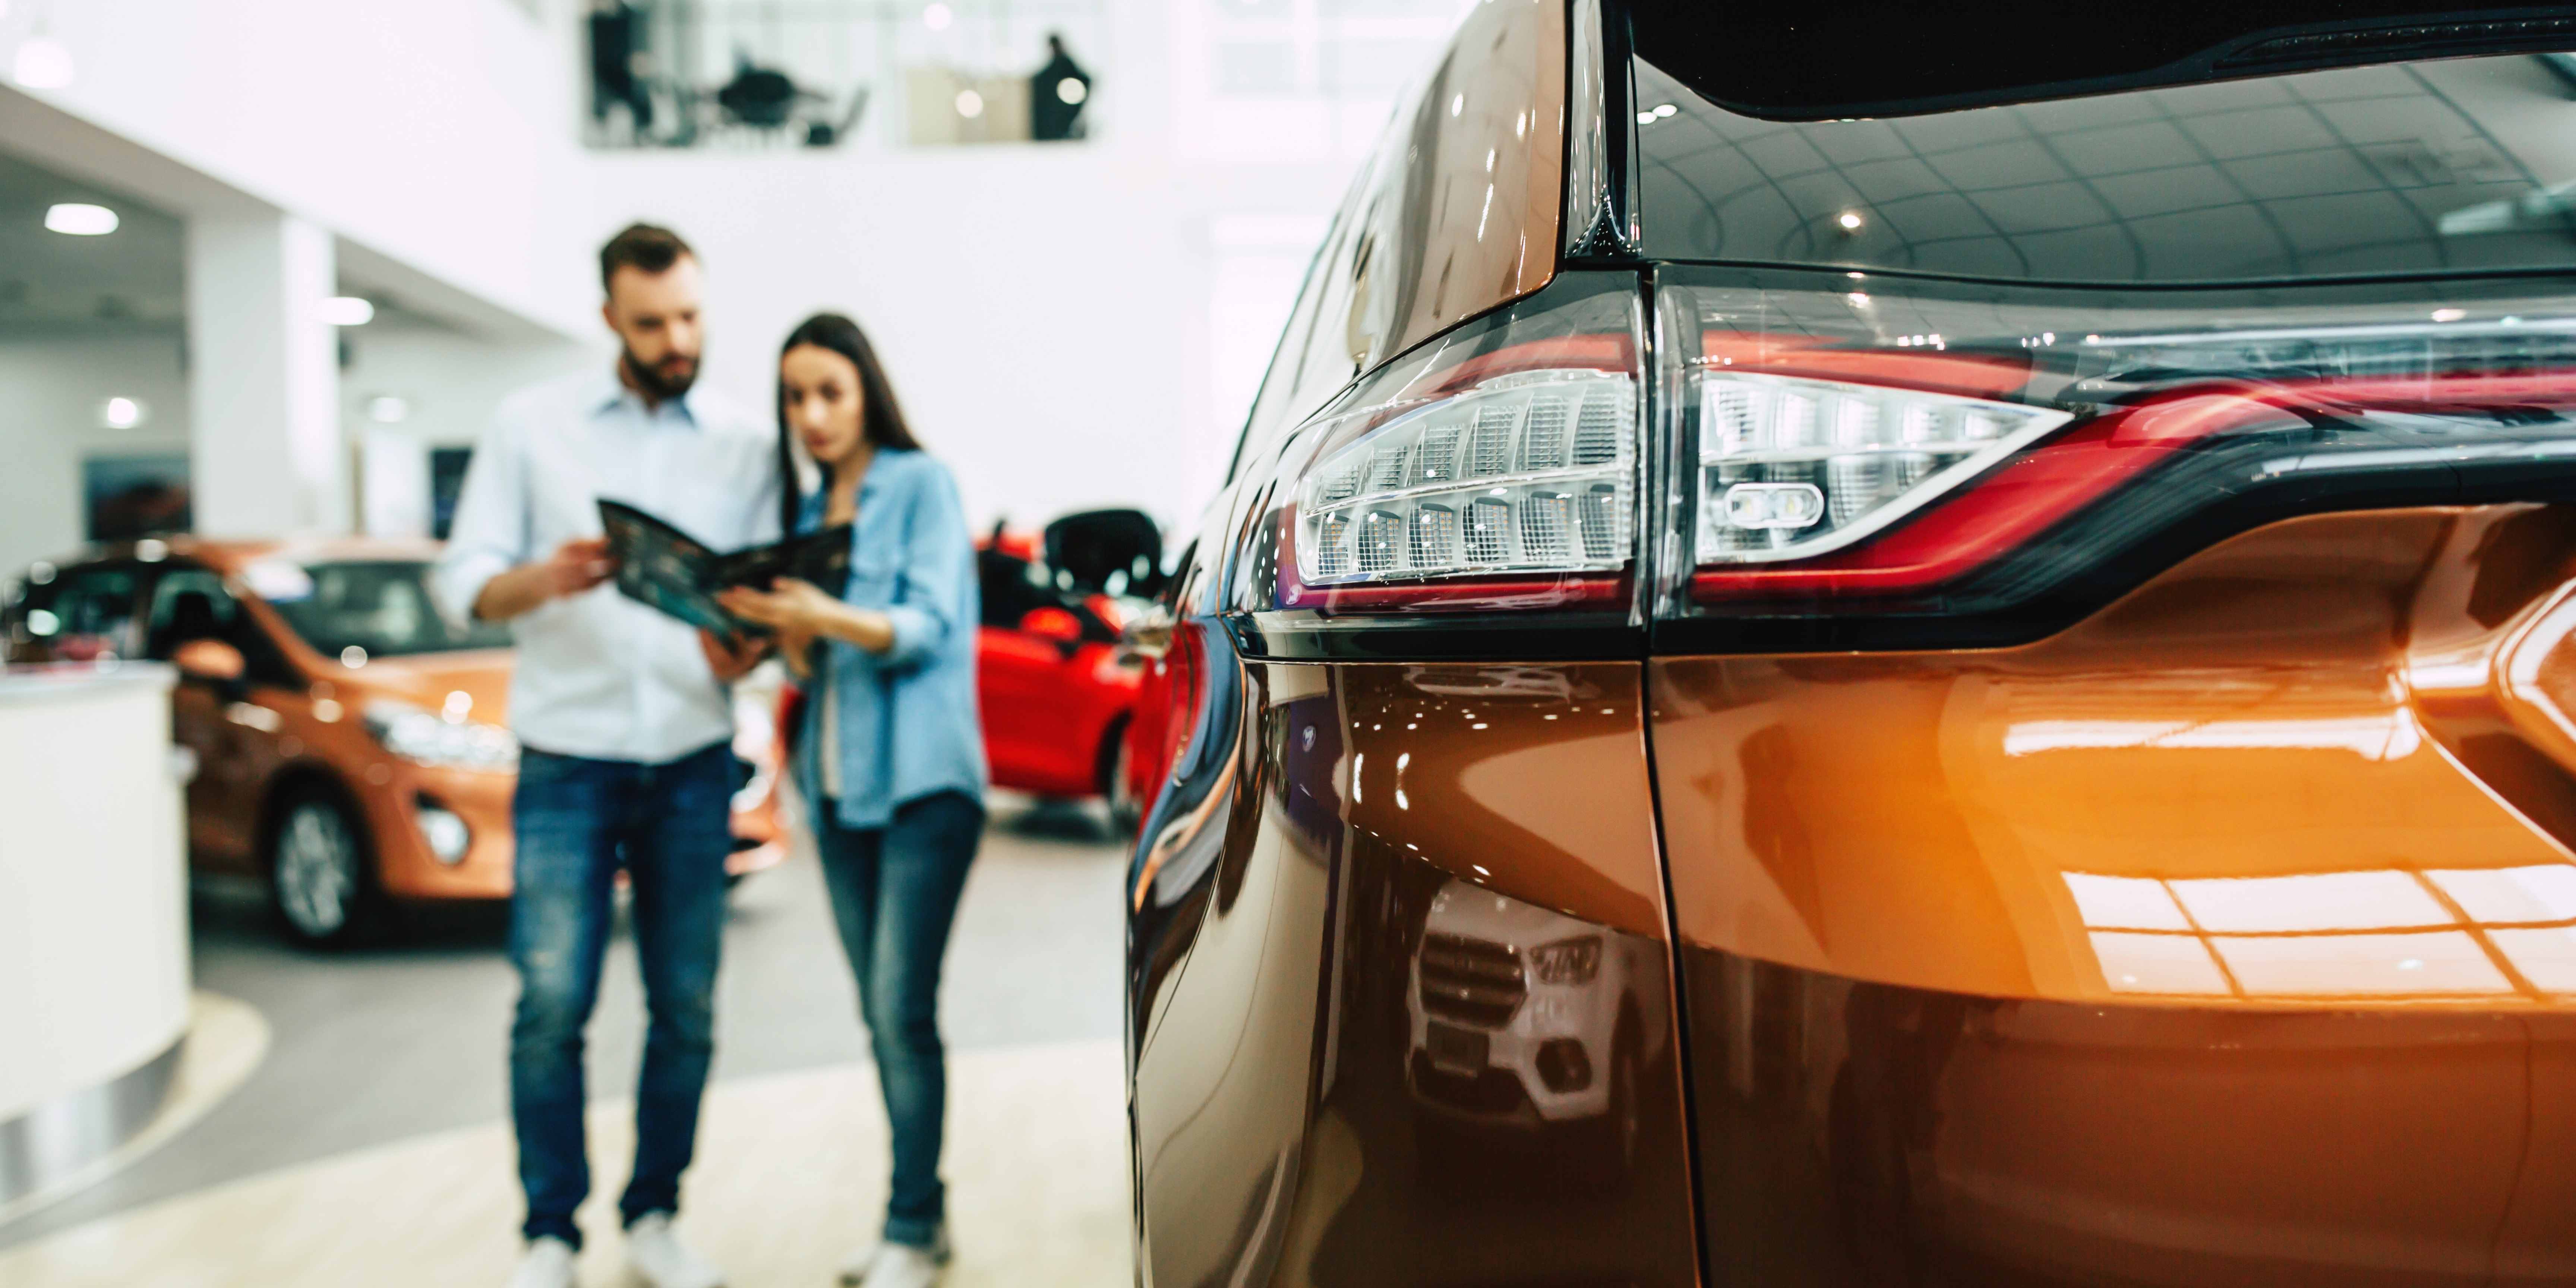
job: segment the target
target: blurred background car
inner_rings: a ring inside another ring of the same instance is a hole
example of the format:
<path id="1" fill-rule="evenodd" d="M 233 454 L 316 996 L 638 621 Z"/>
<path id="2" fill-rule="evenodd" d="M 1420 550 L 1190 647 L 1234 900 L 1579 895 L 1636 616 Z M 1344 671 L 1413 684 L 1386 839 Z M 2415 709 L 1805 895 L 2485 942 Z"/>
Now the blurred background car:
<path id="1" fill-rule="evenodd" d="M 512 884 L 511 802 L 520 747 L 508 730 L 509 632 L 496 624 L 456 632 L 434 610 L 425 582 L 434 544 L 345 538 L 304 544 L 205 541 L 175 537 L 101 546 L 76 561 L 34 566 L 0 624 L 11 664 L 143 658 L 174 663 L 182 677 L 173 697 L 173 739 L 196 759 L 186 798 L 191 866 L 200 873 L 255 876 L 266 881 L 284 933 L 309 946 L 342 946 L 383 928 L 392 904 L 414 901 L 506 899 Z M 778 758 L 768 701 L 747 691 L 735 703 L 743 780 L 734 800 L 732 878 L 769 868 L 787 856 L 776 800 Z"/>

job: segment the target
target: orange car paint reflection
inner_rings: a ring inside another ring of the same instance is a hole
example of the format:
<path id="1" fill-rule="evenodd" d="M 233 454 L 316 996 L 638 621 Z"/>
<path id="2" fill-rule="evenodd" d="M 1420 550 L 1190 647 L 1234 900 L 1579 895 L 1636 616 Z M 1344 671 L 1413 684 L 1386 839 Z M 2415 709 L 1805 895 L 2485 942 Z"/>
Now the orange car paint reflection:
<path id="1" fill-rule="evenodd" d="M 2205 551 L 2068 632 L 2022 649 L 1928 654 L 1671 659 L 1651 667 L 1677 922 L 1685 942 L 1842 977 L 1986 996 L 2238 1006 L 2385 1004 L 2555 1008 L 2576 992 L 2576 867 L 2565 844 L 2513 802 L 2563 792 L 2570 760 L 2558 732 L 2571 618 L 2561 607 L 2567 544 L 2502 540 L 2515 523 L 2565 525 L 2521 507 L 2328 515 L 2276 524 Z M 2507 762 L 2519 776 L 2482 777 L 2474 766 Z"/>
<path id="2" fill-rule="evenodd" d="M 1878 1288 L 1884 1285 L 2404 1285 L 2569 1282 L 2576 1270 L 2576 1016 L 2411 1009 L 2156 1007 L 1984 998 L 1848 980 L 1695 947 L 1685 952 L 1704 1230 L 1712 1285 Z"/>
<path id="3" fill-rule="evenodd" d="M 2020 649 L 1930 654 L 1671 659 L 1652 665 L 1656 749 L 1683 963 L 1708 1271 L 1717 1284 L 2454 1284 L 2576 1281 L 2576 870 L 2567 848 L 2576 517 L 2558 508 L 2502 506 L 2344 514 L 2276 523 L 2201 553 L 2064 634 Z"/>

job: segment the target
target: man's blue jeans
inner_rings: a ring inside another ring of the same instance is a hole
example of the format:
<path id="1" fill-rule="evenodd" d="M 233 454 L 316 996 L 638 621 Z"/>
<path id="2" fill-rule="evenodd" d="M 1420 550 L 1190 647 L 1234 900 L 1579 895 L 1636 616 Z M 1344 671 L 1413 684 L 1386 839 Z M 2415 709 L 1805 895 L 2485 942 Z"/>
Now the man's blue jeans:
<path id="1" fill-rule="evenodd" d="M 700 1103 L 713 1052 L 713 999 L 725 912 L 734 762 L 729 747 L 721 744 L 664 765 L 595 760 L 528 750 L 522 757 L 514 805 L 517 845 L 509 950 L 522 984 L 511 1034 L 511 1097 L 528 1211 L 523 1234 L 581 1243 L 573 1216 L 591 1189 L 585 1130 L 584 1029 L 594 1007 L 612 921 L 614 880 L 621 867 L 631 875 L 631 925 L 650 1016 L 637 1096 L 635 1161 L 619 1210 L 627 1224 L 650 1212 L 677 1212 L 679 1179 L 692 1157 Z"/>
<path id="2" fill-rule="evenodd" d="M 944 953 L 985 817 L 980 802 L 953 790 L 902 804 L 886 828 L 861 830 L 841 827 L 829 800 L 815 808 L 818 849 L 841 940 L 854 973 L 889 1118 L 892 1152 L 890 1199 L 883 1235 L 886 1242 L 930 1246 L 944 1216 L 944 1185 L 939 1175 L 945 1102 L 944 1050 L 937 1024 L 936 998 Z"/>

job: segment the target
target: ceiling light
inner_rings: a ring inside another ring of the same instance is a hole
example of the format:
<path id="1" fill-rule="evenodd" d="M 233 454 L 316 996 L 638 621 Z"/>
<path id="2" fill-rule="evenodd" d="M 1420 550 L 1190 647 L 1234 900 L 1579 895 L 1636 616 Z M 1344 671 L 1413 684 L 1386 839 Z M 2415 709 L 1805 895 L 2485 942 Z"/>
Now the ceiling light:
<path id="1" fill-rule="evenodd" d="M 1656 106 L 1652 111 L 1652 115 L 1661 118 L 1667 118 L 1677 115 L 1678 107 L 1671 103 L 1664 103 Z"/>
<path id="2" fill-rule="evenodd" d="M 104 428 L 120 430 L 136 428 L 148 420 L 148 407 L 140 400 L 126 396 L 112 396 L 101 405 L 99 420 Z"/>
<path id="3" fill-rule="evenodd" d="M 923 10 L 922 18 L 925 25 L 933 31 L 941 31 L 947 29 L 953 21 L 953 12 L 946 3 L 932 3 Z"/>
<path id="4" fill-rule="evenodd" d="M 1639 125 L 1652 124 L 1658 119 L 1652 111 L 1639 111 L 1636 118 Z"/>
<path id="5" fill-rule="evenodd" d="M 341 327 L 363 326 L 372 321 L 375 315 L 375 306 L 363 297 L 341 296 L 323 300 L 320 310 L 321 319 L 329 325 Z"/>
<path id="6" fill-rule="evenodd" d="M 12 78 L 24 89 L 55 90 L 67 87 L 74 78 L 74 63 L 68 47 L 58 40 L 47 35 L 37 35 L 25 40 L 18 49 L 12 67 Z"/>
<path id="7" fill-rule="evenodd" d="M 369 398 L 365 405 L 365 414 L 370 421 L 381 424 L 398 424 L 409 418 L 410 406 L 406 399 L 393 395 L 379 395 Z"/>
<path id="8" fill-rule="evenodd" d="M 1847 211 L 1840 214 L 1836 221 L 1840 227 L 1848 231 L 1857 230 L 1862 226 L 1863 218 L 1856 212 Z"/>
<path id="9" fill-rule="evenodd" d="M 2462 320 L 2467 316 L 2465 310 L 2457 308 L 2442 308 L 2433 311 L 2430 316 L 2435 322 L 2450 322 Z"/>
<path id="10" fill-rule="evenodd" d="M 960 92 L 956 97 L 954 105 L 959 115 L 970 119 L 980 117 L 984 109 L 984 101 L 981 95 L 976 91 L 969 89 Z"/>
<path id="11" fill-rule="evenodd" d="M 75 236 L 99 236 L 113 233 L 119 226 L 119 217 L 113 210 L 103 206 L 83 203 L 57 203 L 48 208 L 45 219 L 45 227 L 52 232 Z"/>

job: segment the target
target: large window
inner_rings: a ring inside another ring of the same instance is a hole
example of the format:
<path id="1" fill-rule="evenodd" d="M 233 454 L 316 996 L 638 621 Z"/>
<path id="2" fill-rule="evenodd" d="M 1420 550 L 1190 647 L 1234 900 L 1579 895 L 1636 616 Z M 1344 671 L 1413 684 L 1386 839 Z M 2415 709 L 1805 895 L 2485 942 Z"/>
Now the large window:
<path id="1" fill-rule="evenodd" d="M 587 9 L 588 79 L 586 138 L 597 147 L 839 147 L 861 138 L 880 145 L 1006 142 L 1082 137 L 1087 131 L 1093 79 L 1111 60 L 1105 0 L 593 0 Z M 1062 38 L 1061 56 L 1050 46 L 1050 35 Z"/>

